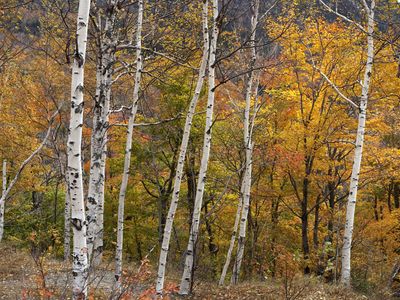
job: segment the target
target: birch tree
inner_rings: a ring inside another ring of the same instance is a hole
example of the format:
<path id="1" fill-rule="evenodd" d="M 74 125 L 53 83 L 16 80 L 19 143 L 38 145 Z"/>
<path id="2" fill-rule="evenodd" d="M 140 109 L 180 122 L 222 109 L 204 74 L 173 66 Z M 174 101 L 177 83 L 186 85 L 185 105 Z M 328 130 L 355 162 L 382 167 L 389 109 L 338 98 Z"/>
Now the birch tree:
<path id="1" fill-rule="evenodd" d="M 66 188 L 65 197 L 64 218 L 64 260 L 66 261 L 70 259 L 70 251 L 71 245 L 70 247 L 71 235 L 71 201 L 70 197 L 69 186 L 67 182 L 67 179 L 65 179 Z"/>
<path id="2" fill-rule="evenodd" d="M 3 160 L 2 171 L 2 195 L 4 195 L 6 191 L 7 187 L 7 160 L 5 159 Z M 0 241 L 1 243 L 4 233 L 4 221 L 5 205 L 4 200 L 0 205 Z"/>
<path id="3" fill-rule="evenodd" d="M 69 261 L 71 253 L 70 252 L 71 248 L 70 244 L 71 240 L 71 203 L 70 194 L 69 190 L 68 177 L 65 171 L 65 164 L 66 160 L 62 159 L 61 153 L 55 144 L 55 149 L 57 154 L 60 172 L 64 180 L 65 189 L 64 210 L 64 240 L 63 244 L 64 248 L 64 261 Z"/>
<path id="4" fill-rule="evenodd" d="M 162 294 L 164 283 L 166 266 L 170 240 L 173 227 L 174 218 L 178 205 L 181 183 L 184 169 L 186 154 L 188 146 L 192 123 L 196 108 L 203 85 L 206 74 L 206 69 L 208 60 L 209 52 L 208 11 L 208 0 L 204 0 L 203 3 L 202 19 L 203 29 L 203 51 L 198 78 L 194 94 L 189 105 L 189 108 L 186 117 L 185 125 L 178 159 L 171 202 L 168 213 L 165 226 L 158 265 L 158 273 L 156 287 L 157 294 Z"/>
<path id="5" fill-rule="evenodd" d="M 110 0 L 106 5 L 104 10 L 105 14 L 104 30 L 101 28 L 102 24 L 102 19 L 99 15 L 100 24 L 97 24 L 99 37 L 96 77 L 96 89 L 91 142 L 90 176 L 89 181 L 87 207 L 87 216 L 88 228 L 87 232 L 88 254 L 92 266 L 100 264 L 103 248 L 103 229 L 105 170 L 106 165 L 107 145 L 107 133 L 109 125 L 109 121 L 111 94 L 111 87 L 115 49 L 114 45 L 116 44 L 114 31 L 116 16 L 118 10 L 116 0 Z"/>
<path id="6" fill-rule="evenodd" d="M 85 62 L 90 4 L 91 0 L 80 0 L 77 20 L 76 45 L 72 70 L 71 95 L 71 106 L 69 132 L 67 146 L 67 170 L 69 190 L 69 194 L 71 202 L 71 221 L 73 232 L 73 252 L 72 256 L 73 294 L 73 299 L 85 299 L 87 295 L 87 284 L 88 266 L 86 234 L 86 224 L 82 172 L 82 156 L 81 151 L 82 137 L 84 94 L 84 68 Z"/>
<path id="7" fill-rule="evenodd" d="M 239 197 L 238 206 L 236 211 L 234 224 L 230 242 L 225 261 L 221 274 L 219 282 L 220 286 L 224 285 L 225 280 L 230 264 L 232 258 L 232 254 L 235 246 L 239 225 L 242 220 L 244 197 L 248 197 L 250 201 L 251 178 L 251 174 L 253 149 L 254 146 L 252 140 L 253 130 L 256 118 L 258 112 L 261 107 L 261 103 L 257 102 L 258 79 L 256 80 L 254 96 L 255 96 L 254 112 L 248 127 L 249 129 L 249 143 L 251 143 L 251 147 L 246 147 L 245 159 L 245 163 L 243 167 L 243 172 Z M 235 285 L 238 280 L 239 274 L 239 270 L 237 267 L 237 258 L 236 256 L 231 280 Z M 248 113 L 247 117 L 250 121 L 250 113 Z M 243 249 L 241 255 L 241 261 L 243 258 Z M 246 116 L 246 109 L 244 114 Z M 245 231 L 244 234 L 245 237 Z"/>
<path id="8" fill-rule="evenodd" d="M 254 77 L 254 72 L 253 70 L 256 63 L 257 54 L 255 46 L 256 32 L 258 22 L 259 4 L 259 0 L 255 0 L 253 3 L 253 14 L 251 24 L 251 37 L 250 44 L 251 50 L 250 73 L 249 72 L 245 96 L 245 106 L 243 124 L 244 124 L 243 129 L 244 134 L 243 138 L 245 153 L 245 165 L 242 186 L 242 199 L 238 201 L 243 201 L 243 204 L 238 204 L 241 206 L 238 245 L 236 257 L 234 264 L 231 282 L 235 284 L 238 282 L 242 260 L 243 260 L 246 233 L 247 219 L 249 210 L 250 202 L 251 179 L 252 167 L 252 141 L 250 129 L 250 114 L 251 100 Z"/>
<path id="9" fill-rule="evenodd" d="M 201 163 L 200 167 L 193 213 L 192 222 L 189 239 L 186 251 L 184 269 L 181 281 L 179 294 L 186 295 L 190 293 L 191 289 L 195 247 L 197 242 L 200 222 L 200 217 L 202 205 L 209 159 L 211 147 L 212 128 L 213 122 L 213 117 L 215 94 L 215 65 L 216 59 L 217 41 L 219 33 L 219 29 L 217 23 L 219 14 L 218 7 L 218 0 L 212 0 L 212 29 L 210 41 L 210 51 L 208 66 L 208 96 L 206 114 L 206 123 L 205 128 Z"/>
<path id="10" fill-rule="evenodd" d="M 350 190 L 346 210 L 346 216 L 345 229 L 343 238 L 342 257 L 342 264 L 341 283 L 347 286 L 350 286 L 351 267 L 351 249 L 353 233 L 355 211 L 358 187 L 359 177 L 360 173 L 365 130 L 367 106 L 374 58 L 374 20 L 375 0 L 371 1 L 370 5 L 368 5 L 365 0 L 363 1 L 367 16 L 367 55 L 364 73 L 364 78 L 362 82 L 362 91 L 359 108 L 358 123 L 357 134 L 354 157 L 350 185 Z"/>
<path id="11" fill-rule="evenodd" d="M 333 10 L 324 2 L 321 0 L 320 1 L 327 9 L 346 21 L 353 24 L 366 34 L 367 38 L 366 60 L 363 81 L 361 81 L 362 89 L 359 106 L 358 123 L 356 140 L 352 171 L 350 182 L 349 194 L 347 202 L 345 228 L 343 239 L 342 254 L 342 262 L 341 285 L 350 286 L 351 274 L 351 250 L 357 194 L 363 149 L 365 130 L 367 106 L 369 95 L 370 85 L 375 53 L 374 54 L 375 10 L 375 0 L 371 0 L 369 4 L 364 0 L 362 1 L 366 14 L 366 18 L 367 28 L 349 19 L 345 16 Z M 340 96 L 352 103 L 352 101 L 345 96 L 340 91 L 325 75 L 322 76 L 333 86 Z"/>
<path id="12" fill-rule="evenodd" d="M 232 255 L 236 241 L 237 233 L 238 230 L 241 213 L 242 212 L 243 200 L 244 186 L 245 180 L 242 180 L 241 188 L 240 191 L 240 195 L 237 210 L 235 215 L 235 219 L 232 233 L 229 246 L 226 257 L 222 272 L 220 277 L 219 284 L 220 286 L 224 285 L 226 275 L 231 261 Z"/>
<path id="13" fill-rule="evenodd" d="M 121 184 L 119 195 L 118 220 L 117 237 L 117 243 L 115 261 L 115 277 L 117 290 L 121 287 L 122 264 L 123 238 L 124 210 L 125 198 L 128 182 L 130 170 L 131 155 L 134 123 L 138 107 L 139 95 L 143 64 L 142 49 L 142 30 L 143 22 L 144 0 L 138 0 L 138 13 L 136 37 L 136 67 L 135 80 L 132 105 L 129 117 L 125 150 L 124 165 Z"/>

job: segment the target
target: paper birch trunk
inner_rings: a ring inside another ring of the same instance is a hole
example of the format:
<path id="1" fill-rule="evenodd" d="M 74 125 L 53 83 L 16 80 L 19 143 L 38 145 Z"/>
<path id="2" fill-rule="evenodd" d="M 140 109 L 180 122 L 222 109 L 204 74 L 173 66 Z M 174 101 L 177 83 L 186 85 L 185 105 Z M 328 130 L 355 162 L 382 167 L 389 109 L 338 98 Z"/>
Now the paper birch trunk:
<path id="1" fill-rule="evenodd" d="M 217 22 L 218 14 L 218 0 L 212 0 L 212 9 L 213 13 L 212 20 L 212 32 L 210 42 L 210 53 L 208 65 L 208 97 L 206 113 L 206 121 L 203 145 L 203 150 L 200 168 L 194 207 L 190 235 L 186 252 L 184 269 L 181 281 L 179 294 L 186 295 L 190 293 L 192 281 L 192 274 L 194 258 L 194 253 L 197 240 L 200 222 L 200 217 L 202 205 L 209 159 L 211 146 L 212 129 L 213 121 L 213 115 L 215 95 L 215 71 L 216 53 L 219 30 Z"/>
<path id="2" fill-rule="evenodd" d="M 118 222 L 117 235 L 117 243 L 115 261 L 115 277 L 117 290 L 121 285 L 122 263 L 123 241 L 124 210 L 125 198 L 130 170 L 131 155 L 134 123 L 138 105 L 140 87 L 143 62 L 141 46 L 142 48 L 142 28 L 143 20 L 144 0 L 138 0 L 138 15 L 136 37 L 136 69 L 132 108 L 130 112 L 128 124 L 126 144 L 125 151 L 124 166 L 121 185 L 119 195 Z"/>
<path id="3" fill-rule="evenodd" d="M 71 204 L 71 221 L 73 232 L 73 252 L 72 256 L 73 294 L 73 299 L 86 299 L 87 295 L 87 285 L 88 265 L 86 235 L 86 224 L 82 172 L 82 156 L 81 151 L 84 102 L 83 100 L 84 82 L 84 68 L 86 52 L 88 26 L 89 20 L 90 0 L 80 0 L 77 23 L 76 40 L 76 46 L 72 71 L 71 96 L 71 105 L 70 120 L 67 150 L 67 172 Z"/>
<path id="4" fill-rule="evenodd" d="M 243 204 L 243 200 L 244 188 L 245 180 L 242 180 L 238 205 L 235 217 L 234 225 L 232 234 L 227 254 L 224 266 L 220 277 L 219 284 L 220 286 L 224 285 L 226 275 L 231 261 L 232 255 L 233 250 L 235 245 L 241 214 Z M 245 176 L 244 172 L 243 174 L 243 178 Z"/>
<path id="5" fill-rule="evenodd" d="M 233 271 L 231 279 L 231 284 L 237 284 L 239 280 L 240 271 L 242 260 L 243 262 L 244 250 L 246 233 L 247 221 L 248 213 L 250 205 L 251 180 L 252 176 L 252 146 L 247 146 L 246 153 L 246 160 L 245 175 L 243 179 L 243 186 L 244 184 L 243 193 L 243 201 L 242 210 L 240 214 L 240 225 L 239 232 L 238 245 L 237 252 L 233 267 Z M 251 143 L 251 137 L 248 142 Z"/>
<path id="6" fill-rule="evenodd" d="M 346 210 L 346 216 L 345 229 L 343 238 L 342 257 L 342 264 L 341 283 L 346 286 L 350 286 L 351 272 L 351 250 L 356 202 L 361 164 L 365 130 L 367 105 L 374 58 L 374 17 L 375 1 L 372 0 L 370 6 L 367 10 L 368 21 L 367 34 L 367 56 L 364 74 L 364 79 L 362 83 L 362 94 L 359 109 L 358 124 L 355 150 L 350 185 L 349 195 Z"/>
<path id="7" fill-rule="evenodd" d="M 88 258 L 90 263 L 92 263 L 92 254 L 94 246 L 97 241 L 98 222 L 96 212 L 96 208 L 100 200 L 101 194 L 104 189 L 103 180 L 101 179 L 102 159 L 102 137 L 101 133 L 102 129 L 100 124 L 102 117 L 102 108 L 103 110 L 105 100 L 102 82 L 103 82 L 101 55 L 100 54 L 97 63 L 98 64 L 96 74 L 96 90 L 93 117 L 93 125 L 91 139 L 91 151 L 90 170 L 90 174 L 86 207 L 87 227 Z"/>
<path id="8" fill-rule="evenodd" d="M 204 82 L 209 53 L 208 24 L 208 0 L 205 0 L 203 4 L 202 21 L 203 19 L 203 53 L 197 82 L 194 94 L 191 100 L 187 114 L 185 124 L 184 131 L 181 143 L 179 156 L 176 168 L 176 172 L 171 202 L 166 221 L 158 266 L 158 274 L 156 286 L 156 290 L 157 294 L 162 294 L 164 285 L 166 264 L 173 225 L 174 217 L 178 206 L 181 182 L 182 180 L 186 154 L 190 136 L 192 123 L 195 111 Z"/>
<path id="9" fill-rule="evenodd" d="M 71 253 L 70 255 L 71 227 L 71 202 L 70 197 L 68 180 L 68 176 L 65 170 L 65 166 L 60 156 L 59 157 L 59 162 L 60 172 L 63 177 L 64 181 L 65 189 L 64 214 L 64 261 L 68 261 L 70 258 Z"/>
<path id="10" fill-rule="evenodd" d="M 251 24 L 251 38 L 250 42 L 251 52 L 250 70 L 248 80 L 245 96 L 245 102 L 246 100 L 244 115 L 244 126 L 243 130 L 244 134 L 245 162 L 245 168 L 242 185 L 243 187 L 243 204 L 241 213 L 238 244 L 237 254 L 235 259 L 231 281 L 231 283 L 236 284 L 239 279 L 241 264 L 243 259 L 247 224 L 247 220 L 250 203 L 251 182 L 252 164 L 252 147 L 250 123 L 250 112 L 251 100 L 254 77 L 254 73 L 253 69 L 256 62 L 256 55 L 257 55 L 255 46 L 256 32 L 258 24 L 259 0 L 255 0 L 253 3 L 253 14 Z"/>
<path id="11" fill-rule="evenodd" d="M 0 242 L 2 241 L 4 233 L 4 220 L 5 206 L 5 202 L 3 201 L 0 205 Z M 7 171 L 6 173 L 7 167 L 7 162 L 4 158 L 3 162 L 2 173 L 2 195 L 5 194 L 7 187 Z"/>
<path id="12" fill-rule="evenodd" d="M 65 180 L 66 186 L 65 198 L 64 217 L 64 261 L 68 261 L 70 258 L 70 251 L 71 245 L 70 247 L 71 235 L 71 201 L 70 197 L 69 186 L 67 182 L 67 180 Z"/>
<path id="13" fill-rule="evenodd" d="M 114 0 L 109 2 L 107 12 L 105 23 L 104 36 L 100 37 L 99 55 L 97 60 L 96 87 L 95 103 L 93 121 L 93 127 L 91 139 L 91 150 L 90 175 L 88 192 L 87 209 L 88 233 L 87 231 L 88 251 L 88 256 L 92 266 L 96 266 L 100 264 L 102 256 L 103 246 L 103 230 L 104 198 L 105 172 L 107 153 L 107 133 L 109 125 L 109 121 L 111 90 L 111 85 L 114 55 L 114 47 L 111 47 L 113 40 L 116 9 Z"/>

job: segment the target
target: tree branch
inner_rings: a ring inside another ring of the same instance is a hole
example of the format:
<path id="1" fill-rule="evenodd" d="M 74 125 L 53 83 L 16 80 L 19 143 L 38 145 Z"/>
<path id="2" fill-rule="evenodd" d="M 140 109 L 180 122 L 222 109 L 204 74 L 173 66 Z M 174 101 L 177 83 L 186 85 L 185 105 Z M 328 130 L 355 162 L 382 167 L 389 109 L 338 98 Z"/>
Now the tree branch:
<path id="1" fill-rule="evenodd" d="M 343 94 L 340 90 L 327 76 L 327 75 L 322 72 L 319 68 L 314 65 L 313 67 L 317 70 L 318 70 L 321 75 L 338 94 L 341 97 L 352 105 L 356 108 L 359 108 L 359 106 L 350 99 Z"/>
<path id="2" fill-rule="evenodd" d="M 366 33 L 367 33 L 363 26 L 356 22 L 343 15 L 338 12 L 334 10 L 322 0 L 319 0 L 322 5 L 330 11 L 330 12 L 335 14 L 335 15 L 352 24 L 359 28 L 360 30 Z M 369 11 L 369 8 L 368 9 Z"/>
<path id="3" fill-rule="evenodd" d="M 0 205 L 5 202 L 6 199 L 11 190 L 18 180 L 22 172 L 25 168 L 30 162 L 42 149 L 46 143 L 49 137 L 51 132 L 52 126 L 51 126 L 55 118 L 59 113 L 62 106 L 60 106 L 52 116 L 50 120 L 50 124 L 47 131 L 45 136 L 42 142 L 20 166 L 12 181 L 10 183 L 8 187 L 1 197 L 0 200 Z"/>

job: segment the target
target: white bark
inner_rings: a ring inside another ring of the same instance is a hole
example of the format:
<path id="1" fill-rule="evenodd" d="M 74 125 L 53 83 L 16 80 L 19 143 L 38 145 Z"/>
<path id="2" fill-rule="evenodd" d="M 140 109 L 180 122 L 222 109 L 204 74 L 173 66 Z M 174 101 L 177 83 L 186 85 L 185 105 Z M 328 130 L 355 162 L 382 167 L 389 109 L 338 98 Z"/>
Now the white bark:
<path id="1" fill-rule="evenodd" d="M 240 216 L 240 225 L 239 232 L 238 245 L 236 257 L 234 262 L 233 271 L 231 279 L 231 284 L 237 284 L 239 280 L 240 270 L 243 259 L 246 234 L 247 222 L 248 215 L 250 204 L 251 183 L 252 173 L 252 145 L 246 147 L 246 162 L 245 173 L 243 179 L 243 201 L 242 210 Z M 251 136 L 249 139 L 249 143 L 251 143 Z"/>
<path id="2" fill-rule="evenodd" d="M 233 268 L 233 272 L 231 280 L 231 283 L 236 284 L 239 279 L 241 264 L 243 259 L 245 242 L 247 223 L 248 214 L 250 203 L 251 182 L 252 166 L 252 141 L 250 123 L 250 112 L 251 100 L 254 77 L 254 73 L 253 69 L 255 65 L 257 55 L 255 46 L 256 32 L 258 24 L 259 4 L 259 0 L 255 0 L 253 3 L 253 14 L 251 24 L 251 38 L 250 42 L 251 52 L 250 70 L 245 96 L 245 101 L 246 101 L 243 121 L 244 125 L 243 132 L 244 130 L 245 165 L 243 180 L 242 187 L 243 185 L 243 204 L 241 213 L 239 235 L 237 253 Z"/>
<path id="3" fill-rule="evenodd" d="M 188 146 L 192 123 L 196 108 L 203 85 L 205 76 L 209 52 L 208 27 L 208 0 L 205 0 L 203 6 L 202 18 L 203 22 L 203 53 L 197 82 L 194 94 L 191 100 L 187 114 L 185 124 L 184 131 L 181 143 L 179 156 L 176 168 L 176 172 L 172 197 L 165 225 L 158 267 L 158 273 L 156 287 L 157 294 L 162 294 L 163 290 L 165 276 L 165 272 L 170 240 L 172 231 L 174 218 L 178 205 L 181 183 L 183 175 L 183 171 L 187 149 Z"/>
<path id="4" fill-rule="evenodd" d="M 351 249 L 356 203 L 357 192 L 360 172 L 365 131 L 367 105 L 374 58 L 374 17 L 375 1 L 372 0 L 369 8 L 365 3 L 368 18 L 367 37 L 367 56 L 364 74 L 364 79 L 362 83 L 362 92 L 359 110 L 357 134 L 351 179 L 350 184 L 350 188 L 346 211 L 346 218 L 342 252 L 342 265 L 341 282 L 343 285 L 350 286 L 351 272 Z"/>
<path id="5" fill-rule="evenodd" d="M 65 181 L 66 183 L 65 201 L 64 214 L 64 260 L 66 261 L 70 259 L 70 251 L 71 245 L 70 247 L 71 235 L 71 201 L 70 197 L 69 186 L 66 179 Z"/>
<path id="6" fill-rule="evenodd" d="M 90 174 L 86 207 L 87 229 L 87 235 L 88 257 L 90 263 L 92 264 L 92 254 L 95 242 L 97 244 L 98 221 L 97 219 L 96 208 L 99 203 L 102 192 L 104 192 L 104 182 L 101 177 L 102 163 L 102 128 L 99 128 L 102 117 L 102 106 L 104 106 L 104 98 L 101 94 L 103 77 L 102 75 L 101 57 L 96 64 L 98 64 L 96 74 L 96 91 L 93 118 L 93 125 L 91 139 L 91 151 L 90 170 Z M 103 100 L 103 104 L 99 102 Z"/>
<path id="7" fill-rule="evenodd" d="M 7 160 L 5 159 L 3 160 L 2 175 L 2 195 L 5 194 L 7 187 Z M 4 233 L 4 218 L 5 208 L 5 204 L 3 201 L 0 205 L 0 241 L 1 243 Z"/>
<path id="8" fill-rule="evenodd" d="M 70 195 L 69 190 L 68 177 L 65 171 L 65 168 L 64 161 L 61 157 L 61 153 L 56 144 L 55 145 L 56 153 L 57 153 L 60 170 L 60 174 L 61 174 L 64 180 L 65 189 L 64 214 L 64 261 L 68 261 L 70 258 L 70 250 L 71 230 L 71 206 Z M 66 162 L 66 156 L 65 158 L 65 164 Z"/>
<path id="9" fill-rule="evenodd" d="M 73 261 L 72 265 L 73 285 L 73 299 L 86 299 L 87 295 L 87 285 L 88 265 L 86 235 L 86 224 L 82 172 L 82 155 L 81 151 L 83 118 L 83 113 L 84 69 L 86 53 L 87 36 L 89 21 L 90 0 L 80 0 L 77 20 L 76 45 L 72 70 L 71 95 L 71 108 L 67 152 L 68 159 L 67 164 L 67 172 L 71 204 L 71 222 L 73 230 Z"/>
<path id="10" fill-rule="evenodd" d="M 194 207 L 190 235 L 186 253 L 184 270 L 182 275 L 179 294 L 186 295 L 190 293 L 192 281 L 192 274 L 194 258 L 194 253 L 197 240 L 200 222 L 200 217 L 202 205 L 209 159 L 211 146 L 212 129 L 213 121 L 213 115 L 215 95 L 215 71 L 216 53 L 219 30 L 217 22 L 218 14 L 218 0 L 212 0 L 212 9 L 213 13 L 212 20 L 212 32 L 210 42 L 210 52 L 208 74 L 208 97 L 206 113 L 206 122 L 203 145 L 203 150 L 200 168 Z"/>
<path id="11" fill-rule="evenodd" d="M 134 123 L 138 106 L 139 94 L 143 64 L 142 50 L 142 30 L 143 20 L 144 0 L 138 0 L 138 15 L 136 37 L 136 67 L 135 82 L 133 94 L 133 101 L 128 123 L 127 136 L 125 151 L 124 167 L 122 177 L 122 179 L 119 196 L 118 221 L 116 254 L 115 259 L 115 277 L 117 290 L 121 287 L 122 264 L 123 240 L 124 210 L 125 196 L 127 188 L 130 170 L 131 155 Z"/>
<path id="12" fill-rule="evenodd" d="M 104 36 L 100 36 L 99 54 L 97 60 L 96 83 L 96 90 L 92 132 L 91 141 L 91 150 L 90 173 L 87 206 L 87 216 L 88 228 L 87 233 L 88 251 L 88 255 L 91 266 L 96 266 L 100 264 L 102 258 L 103 246 L 103 235 L 104 193 L 107 144 L 107 134 L 109 123 L 111 89 L 114 55 L 114 47 L 111 47 L 113 41 L 115 20 L 117 11 L 115 1 L 111 1 L 108 3 L 105 23 Z"/>
<path id="13" fill-rule="evenodd" d="M 231 260 L 233 250 L 235 245 L 237 234 L 242 208 L 243 202 L 244 186 L 245 180 L 242 180 L 242 181 L 239 200 L 237 210 L 235 217 L 234 225 L 232 234 L 227 254 L 224 266 L 220 277 L 219 284 L 220 286 L 224 285 L 225 279 Z"/>

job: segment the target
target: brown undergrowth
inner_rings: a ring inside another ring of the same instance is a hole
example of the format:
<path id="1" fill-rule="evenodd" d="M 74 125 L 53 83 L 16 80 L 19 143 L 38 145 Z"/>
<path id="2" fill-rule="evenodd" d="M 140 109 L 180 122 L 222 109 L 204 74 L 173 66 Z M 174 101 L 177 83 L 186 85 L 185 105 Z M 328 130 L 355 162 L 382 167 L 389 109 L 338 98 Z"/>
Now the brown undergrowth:
<path id="1" fill-rule="evenodd" d="M 299 300 L 365 300 L 391 299 L 387 296 L 378 294 L 370 295 L 365 295 L 333 285 L 321 283 L 317 278 L 297 276 L 299 275 L 273 281 L 269 280 L 262 282 L 247 282 L 234 286 L 219 287 L 215 284 L 208 282 L 197 282 L 194 287 L 192 296 L 184 297 L 177 295 L 178 287 L 178 276 L 170 281 L 166 282 L 166 296 L 162 299 L 232 299 Z M 20 249 L 10 244 L 3 243 L 0 247 L 0 299 L 70 299 L 70 280 L 69 269 L 70 265 L 45 254 L 39 257 L 34 257 L 29 250 Z M 130 269 L 125 271 L 125 294 L 118 299 L 157 299 L 153 285 L 156 274 L 153 267 L 146 258 L 140 265 L 129 265 Z M 89 299 L 108 299 L 112 293 L 113 281 L 113 264 L 109 264 L 100 267 L 91 277 L 92 281 Z"/>

